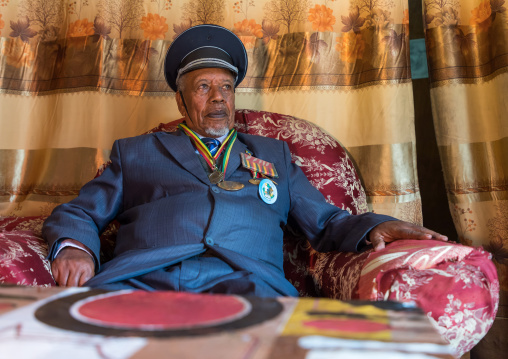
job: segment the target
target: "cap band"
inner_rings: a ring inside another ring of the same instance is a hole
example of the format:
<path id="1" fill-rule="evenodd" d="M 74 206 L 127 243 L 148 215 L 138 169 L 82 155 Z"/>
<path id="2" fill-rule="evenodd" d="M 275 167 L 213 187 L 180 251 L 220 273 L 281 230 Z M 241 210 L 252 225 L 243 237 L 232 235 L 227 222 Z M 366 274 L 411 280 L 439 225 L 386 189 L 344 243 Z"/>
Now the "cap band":
<path id="1" fill-rule="evenodd" d="M 229 70 L 235 74 L 235 85 L 238 78 L 238 68 L 232 64 L 232 59 L 226 52 L 219 48 L 206 46 L 197 49 L 188 54 L 181 62 L 177 73 L 176 82 L 177 84 L 180 77 L 184 74 L 191 71 L 202 68 L 223 68 Z"/>
<path id="2" fill-rule="evenodd" d="M 198 59 L 190 63 L 184 67 L 179 69 L 176 79 L 176 83 L 178 83 L 180 77 L 184 74 L 191 71 L 202 68 L 223 68 L 227 69 L 231 71 L 236 75 L 238 74 L 238 68 L 224 61 L 218 59 L 212 58 L 206 58 L 202 59 Z M 239 76 L 235 76 L 235 85 L 236 83 Z"/>

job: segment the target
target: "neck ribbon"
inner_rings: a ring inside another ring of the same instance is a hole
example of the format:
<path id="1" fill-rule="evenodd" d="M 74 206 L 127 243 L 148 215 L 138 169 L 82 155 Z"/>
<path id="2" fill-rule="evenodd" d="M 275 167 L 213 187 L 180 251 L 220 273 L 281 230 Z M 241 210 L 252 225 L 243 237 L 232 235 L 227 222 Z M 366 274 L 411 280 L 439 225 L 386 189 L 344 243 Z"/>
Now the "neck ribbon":
<path id="1" fill-rule="evenodd" d="M 193 142 L 197 150 L 203 157 L 208 165 L 214 172 L 219 171 L 223 174 L 222 178 L 224 178 L 229 160 L 231 151 L 234 143 L 237 137 L 237 133 L 235 129 L 231 129 L 228 135 L 219 148 L 215 155 L 213 156 L 206 145 L 202 141 L 196 133 L 189 128 L 184 123 L 180 123 L 178 126 Z M 225 151 L 223 156 L 222 165 L 220 171 L 217 165 L 217 160 L 223 151 Z"/>

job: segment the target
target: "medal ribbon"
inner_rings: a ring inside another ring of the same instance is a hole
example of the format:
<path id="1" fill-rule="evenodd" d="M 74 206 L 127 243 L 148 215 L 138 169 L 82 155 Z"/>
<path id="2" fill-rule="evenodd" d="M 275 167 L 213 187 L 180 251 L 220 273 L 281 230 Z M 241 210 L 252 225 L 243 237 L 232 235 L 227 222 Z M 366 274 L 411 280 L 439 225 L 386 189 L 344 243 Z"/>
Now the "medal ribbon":
<path id="1" fill-rule="evenodd" d="M 178 126 L 185 134 L 189 136 L 194 143 L 198 151 L 203 157 L 209 166 L 213 171 L 218 170 L 216 165 L 216 161 L 225 148 L 225 154 L 223 158 L 222 167 L 222 173 L 225 175 L 232 147 L 237 137 L 237 133 L 235 129 L 230 130 L 228 135 L 214 156 L 213 157 L 209 149 L 202 141 L 197 134 L 187 127 L 184 123 L 180 123 Z"/>
<path id="2" fill-rule="evenodd" d="M 245 153 L 240 154 L 242 162 L 243 167 L 250 169 L 252 173 L 259 173 L 263 176 L 269 176 L 273 178 L 278 178 L 278 174 L 273 164 L 269 162 L 253 157 L 250 153 Z"/>

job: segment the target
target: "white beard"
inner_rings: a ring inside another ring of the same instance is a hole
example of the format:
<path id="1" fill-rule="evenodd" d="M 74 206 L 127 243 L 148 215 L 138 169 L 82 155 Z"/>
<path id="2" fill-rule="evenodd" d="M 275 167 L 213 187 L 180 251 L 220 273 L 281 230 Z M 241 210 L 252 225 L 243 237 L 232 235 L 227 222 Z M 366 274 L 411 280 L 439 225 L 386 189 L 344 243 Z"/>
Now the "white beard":
<path id="1" fill-rule="evenodd" d="M 229 133 L 229 129 L 226 125 L 225 127 L 217 129 L 216 128 L 212 128 L 206 129 L 207 136 L 208 135 L 216 138 L 221 137 Z"/>

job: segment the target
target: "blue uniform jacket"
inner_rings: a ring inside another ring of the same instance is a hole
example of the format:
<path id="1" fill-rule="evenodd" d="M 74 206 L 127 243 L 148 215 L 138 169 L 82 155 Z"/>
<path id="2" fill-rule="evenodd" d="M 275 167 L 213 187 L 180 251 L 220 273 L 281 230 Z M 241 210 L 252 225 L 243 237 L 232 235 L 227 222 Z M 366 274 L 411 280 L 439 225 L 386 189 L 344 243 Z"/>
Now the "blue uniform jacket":
<path id="1" fill-rule="evenodd" d="M 345 211 L 327 203 L 321 193 L 311 185 L 299 167 L 291 162 L 291 156 L 286 142 L 268 138 L 239 133 L 232 149 L 225 180 L 244 183 L 246 187 L 238 191 L 227 191 L 211 184 L 189 137 L 179 130 L 173 133 L 161 132 L 115 141 L 110 158 L 112 162 L 102 175 L 85 185 L 77 198 L 56 208 L 44 224 L 43 234 L 50 246 L 50 260 L 55 251 L 57 241 L 64 238 L 72 238 L 85 244 L 99 258 L 100 244 L 99 235 L 113 218 L 121 223 L 117 238 L 114 258 L 99 268 L 98 273 L 85 285 L 96 286 L 123 281 L 174 265 L 208 251 L 235 270 L 250 273 L 280 295 L 297 295 L 296 289 L 285 279 L 283 271 L 283 230 L 289 215 L 293 217 L 316 251 L 356 251 L 359 243 L 375 225 L 394 218 L 370 213 L 354 216 Z M 258 186 L 250 184 L 251 172 L 242 167 L 240 155 L 248 149 L 256 157 L 273 163 L 280 177 L 276 179 L 278 195 L 276 203 L 268 204 L 259 199 Z"/>

